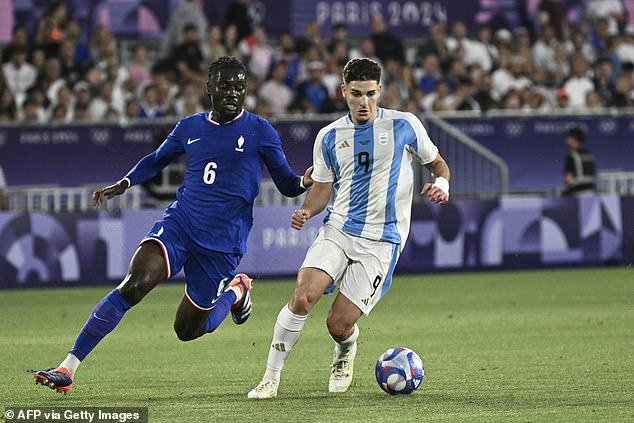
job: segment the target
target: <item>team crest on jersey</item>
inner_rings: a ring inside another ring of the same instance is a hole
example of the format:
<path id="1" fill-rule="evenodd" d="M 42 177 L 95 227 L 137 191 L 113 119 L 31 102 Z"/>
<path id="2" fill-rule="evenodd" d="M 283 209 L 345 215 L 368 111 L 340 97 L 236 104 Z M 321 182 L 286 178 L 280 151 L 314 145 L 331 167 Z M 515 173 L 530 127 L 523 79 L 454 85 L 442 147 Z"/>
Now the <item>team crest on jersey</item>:
<path id="1" fill-rule="evenodd" d="M 235 151 L 242 152 L 244 151 L 243 146 L 245 141 L 243 136 L 240 136 L 237 141 L 237 146 L 235 149 Z"/>
<path id="2" fill-rule="evenodd" d="M 384 145 L 386 145 L 388 142 L 388 134 L 386 133 L 380 133 L 379 136 L 379 144 Z"/>

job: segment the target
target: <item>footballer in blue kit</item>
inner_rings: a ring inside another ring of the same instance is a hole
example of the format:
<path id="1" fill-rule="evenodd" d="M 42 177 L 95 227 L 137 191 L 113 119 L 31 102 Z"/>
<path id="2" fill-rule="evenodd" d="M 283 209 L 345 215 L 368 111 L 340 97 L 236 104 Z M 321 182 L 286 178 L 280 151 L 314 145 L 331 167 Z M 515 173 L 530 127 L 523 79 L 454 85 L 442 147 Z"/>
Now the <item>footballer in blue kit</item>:
<path id="1" fill-rule="evenodd" d="M 174 329 L 180 341 L 188 341 L 214 331 L 230 313 L 235 324 L 242 324 L 250 317 L 252 306 L 250 297 L 251 281 L 245 274 L 234 273 L 246 249 L 247 238 L 253 223 L 252 212 L 254 200 L 259 191 L 263 162 L 280 192 L 289 197 L 300 196 L 312 183 L 310 166 L 301 178 L 290 167 L 283 151 L 279 135 L 266 120 L 242 109 L 247 87 L 245 66 L 234 57 L 223 57 L 209 65 L 207 92 L 212 102 L 212 111 L 184 117 L 156 150 L 144 157 L 118 182 L 94 192 L 93 205 L 98 207 L 106 200 L 123 193 L 130 187 L 151 179 L 176 157 L 185 154 L 188 162 L 183 185 L 178 189 L 176 199 L 153 226 L 141 242 L 130 263 L 128 274 L 118 287 L 101 300 L 90 314 L 68 355 L 57 368 L 36 372 L 35 382 L 65 393 L 71 390 L 75 372 L 82 361 L 102 339 L 116 327 L 127 310 L 141 301 L 158 283 L 183 269 L 186 277 L 185 291 L 175 316 Z"/>

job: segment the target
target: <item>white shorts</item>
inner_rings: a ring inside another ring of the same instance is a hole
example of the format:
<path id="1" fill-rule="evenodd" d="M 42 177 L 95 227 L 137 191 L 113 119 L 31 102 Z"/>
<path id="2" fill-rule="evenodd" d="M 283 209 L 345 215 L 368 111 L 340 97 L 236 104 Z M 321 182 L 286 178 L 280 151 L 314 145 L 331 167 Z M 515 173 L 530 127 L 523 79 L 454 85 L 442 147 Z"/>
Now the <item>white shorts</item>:
<path id="1" fill-rule="evenodd" d="M 330 275 L 342 294 L 360 309 L 364 315 L 368 315 L 377 302 L 384 296 L 391 286 L 393 273 L 399 254 L 399 246 L 388 242 L 372 240 L 347 234 L 326 223 L 320 228 L 318 236 L 309 249 L 301 268 L 311 267 L 321 269 Z"/>

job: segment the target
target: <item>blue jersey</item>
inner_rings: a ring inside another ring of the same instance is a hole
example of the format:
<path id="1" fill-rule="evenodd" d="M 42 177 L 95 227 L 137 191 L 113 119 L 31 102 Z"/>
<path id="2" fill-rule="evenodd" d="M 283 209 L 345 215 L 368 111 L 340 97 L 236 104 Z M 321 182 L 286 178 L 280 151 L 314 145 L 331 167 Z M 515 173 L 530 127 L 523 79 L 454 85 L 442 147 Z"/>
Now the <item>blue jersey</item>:
<path id="1" fill-rule="evenodd" d="M 262 171 L 262 161 L 266 165 L 278 189 L 287 196 L 296 196 L 305 191 L 300 188 L 299 177 L 291 169 L 283 152 L 279 135 L 265 119 L 243 110 L 236 118 L 229 122 L 221 124 L 213 120 L 211 113 L 199 113 L 182 119 L 157 149 L 139 161 L 125 176 L 132 186 L 150 179 L 178 155 L 186 154 L 188 162 L 183 185 L 177 190 L 177 200 L 166 209 L 165 214 L 176 219 L 193 242 L 204 249 L 228 253 L 244 254 L 248 235 L 252 226 L 252 210 L 254 199 L 258 194 Z"/>

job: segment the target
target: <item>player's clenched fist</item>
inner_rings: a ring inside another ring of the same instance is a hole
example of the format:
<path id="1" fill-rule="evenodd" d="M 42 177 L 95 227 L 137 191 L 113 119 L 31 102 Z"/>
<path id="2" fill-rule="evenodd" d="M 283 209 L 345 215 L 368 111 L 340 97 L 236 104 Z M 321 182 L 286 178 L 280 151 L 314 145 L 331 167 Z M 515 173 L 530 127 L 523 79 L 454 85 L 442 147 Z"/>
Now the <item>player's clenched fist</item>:
<path id="1" fill-rule="evenodd" d="M 426 183 L 423 188 L 420 194 L 423 195 L 427 194 L 429 200 L 438 204 L 444 204 L 448 202 L 449 197 L 448 193 L 448 189 L 443 189 L 445 188 L 436 184 Z"/>
<path id="2" fill-rule="evenodd" d="M 305 209 L 301 208 L 294 211 L 291 217 L 291 227 L 297 230 L 301 230 L 308 219 L 310 217 L 308 212 Z"/>

